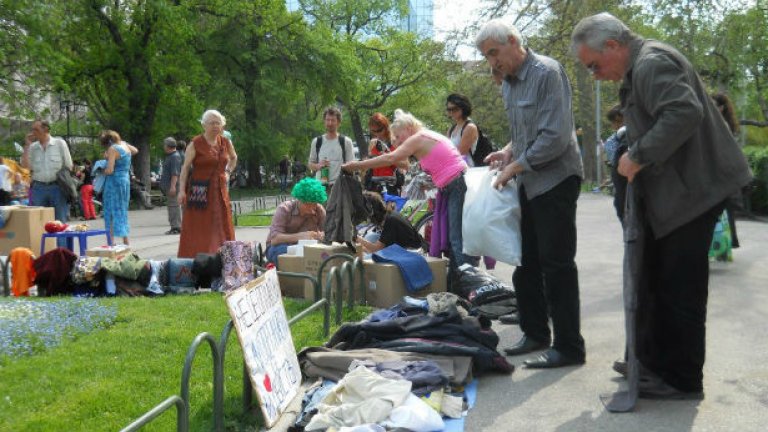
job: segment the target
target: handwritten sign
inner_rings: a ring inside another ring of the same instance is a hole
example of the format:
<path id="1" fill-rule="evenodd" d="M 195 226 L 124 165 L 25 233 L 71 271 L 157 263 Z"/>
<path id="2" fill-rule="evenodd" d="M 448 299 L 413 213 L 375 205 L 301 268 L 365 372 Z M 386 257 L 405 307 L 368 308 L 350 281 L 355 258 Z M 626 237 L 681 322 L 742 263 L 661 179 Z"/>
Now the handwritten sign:
<path id="1" fill-rule="evenodd" d="M 256 392 L 267 426 L 273 426 L 298 392 L 301 382 L 301 374 L 282 300 L 277 274 L 274 268 L 256 279 L 229 292 L 226 297 L 226 302 L 242 347 L 251 382 Z"/>

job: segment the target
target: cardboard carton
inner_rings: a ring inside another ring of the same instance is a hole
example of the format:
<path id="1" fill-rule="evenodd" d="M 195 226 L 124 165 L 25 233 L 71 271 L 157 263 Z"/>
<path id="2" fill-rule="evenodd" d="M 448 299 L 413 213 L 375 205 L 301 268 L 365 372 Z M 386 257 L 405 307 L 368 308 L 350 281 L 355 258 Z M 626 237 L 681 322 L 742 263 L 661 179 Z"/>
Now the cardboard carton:
<path id="1" fill-rule="evenodd" d="M 118 258 L 122 256 L 126 255 L 132 251 L 129 246 L 120 244 L 122 245 L 104 246 L 92 247 L 86 250 L 86 256 L 98 257 L 111 258 Z"/>
<path id="2" fill-rule="evenodd" d="M 403 296 L 424 297 L 431 293 L 447 291 L 447 259 L 441 258 L 425 257 L 433 275 L 433 282 L 426 287 L 416 292 L 411 293 L 407 291 L 399 268 L 393 264 L 376 263 L 370 260 L 364 262 L 366 285 L 366 299 L 368 304 L 375 307 L 388 308 L 398 303 Z"/>
<path id="3" fill-rule="evenodd" d="M 301 298 L 305 298 L 305 283 L 307 279 L 287 276 L 281 276 L 278 271 L 278 279 L 281 291 L 285 297 Z M 304 273 L 304 257 L 294 255 L 284 254 L 278 256 L 278 268 L 280 272 L 285 272 Z"/>
<path id="4" fill-rule="evenodd" d="M 19 247 L 29 248 L 37 257 L 40 253 L 40 244 L 44 230 L 45 223 L 55 219 L 54 207 L 41 207 L 15 206 L 8 214 L 8 218 L 5 224 L 0 230 L 0 254 L 7 255 L 13 249 Z M 45 244 L 45 250 L 51 250 L 57 247 L 55 238 L 48 238 Z"/>
<path id="5" fill-rule="evenodd" d="M 355 251 L 343 244 L 334 244 L 330 245 L 320 244 L 305 245 L 303 249 L 304 257 L 304 273 L 317 277 L 318 270 L 321 265 L 329 256 L 340 253 L 355 256 Z M 320 285 L 324 286 L 328 273 L 332 267 L 341 265 L 346 260 L 338 258 L 325 265 Z M 305 287 L 304 298 L 314 300 L 314 288 L 310 281 L 306 280 Z"/>

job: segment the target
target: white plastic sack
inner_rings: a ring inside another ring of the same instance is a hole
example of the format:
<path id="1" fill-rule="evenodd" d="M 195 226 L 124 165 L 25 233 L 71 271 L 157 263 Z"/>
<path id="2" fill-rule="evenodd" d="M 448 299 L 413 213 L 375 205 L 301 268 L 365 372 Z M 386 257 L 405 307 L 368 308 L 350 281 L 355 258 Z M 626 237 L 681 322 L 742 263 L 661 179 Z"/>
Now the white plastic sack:
<path id="1" fill-rule="evenodd" d="M 463 252 L 468 255 L 475 256 L 487 256 L 492 257 L 499 261 L 512 265 L 520 265 L 521 259 L 521 243 L 520 224 L 521 212 L 517 187 L 514 180 L 510 180 L 502 190 L 493 189 L 493 182 L 498 171 L 492 170 L 487 167 L 476 167 L 468 170 L 465 176 L 467 187 L 462 216 Z"/>
<path id="2" fill-rule="evenodd" d="M 412 394 L 411 393 L 402 405 L 393 409 L 388 418 L 380 423 L 388 428 L 401 428 L 416 432 L 430 432 L 443 430 L 445 426 L 440 414 L 433 409 L 424 401 Z"/>

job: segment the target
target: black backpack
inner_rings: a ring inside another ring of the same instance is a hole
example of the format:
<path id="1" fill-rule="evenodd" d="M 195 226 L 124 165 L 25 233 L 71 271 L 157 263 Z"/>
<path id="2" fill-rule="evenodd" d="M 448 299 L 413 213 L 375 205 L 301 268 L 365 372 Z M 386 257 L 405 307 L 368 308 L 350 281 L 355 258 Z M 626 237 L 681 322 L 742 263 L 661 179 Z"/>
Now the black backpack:
<path id="1" fill-rule="evenodd" d="M 463 131 L 467 124 L 473 123 L 476 125 L 478 132 L 478 139 L 475 148 L 475 152 L 469 152 L 475 167 L 488 165 L 483 161 L 489 154 L 495 151 L 494 145 L 488 136 L 484 134 L 477 124 L 468 119 L 462 127 L 461 131 L 461 135 L 463 135 Z M 454 124 L 449 131 L 449 136 L 451 135 L 456 125 Z"/>
<path id="2" fill-rule="evenodd" d="M 346 137 L 340 134 L 338 136 L 339 143 L 341 147 L 342 153 L 342 158 L 343 162 L 347 162 L 345 145 Z M 319 135 L 315 139 L 316 154 L 319 162 L 319 152 L 323 142 L 323 135 Z"/>

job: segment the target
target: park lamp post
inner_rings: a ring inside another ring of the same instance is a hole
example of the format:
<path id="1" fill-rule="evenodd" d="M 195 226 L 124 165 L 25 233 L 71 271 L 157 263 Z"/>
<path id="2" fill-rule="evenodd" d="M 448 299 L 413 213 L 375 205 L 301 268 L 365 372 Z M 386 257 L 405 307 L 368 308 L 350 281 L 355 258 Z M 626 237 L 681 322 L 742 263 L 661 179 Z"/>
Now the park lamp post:
<path id="1" fill-rule="evenodd" d="M 66 134 L 65 139 L 71 149 L 72 144 L 70 141 L 72 136 L 70 118 L 70 113 L 78 111 L 78 108 L 84 106 L 73 99 L 66 96 L 62 93 L 59 97 L 59 103 L 60 111 L 64 112 L 66 119 Z"/>

